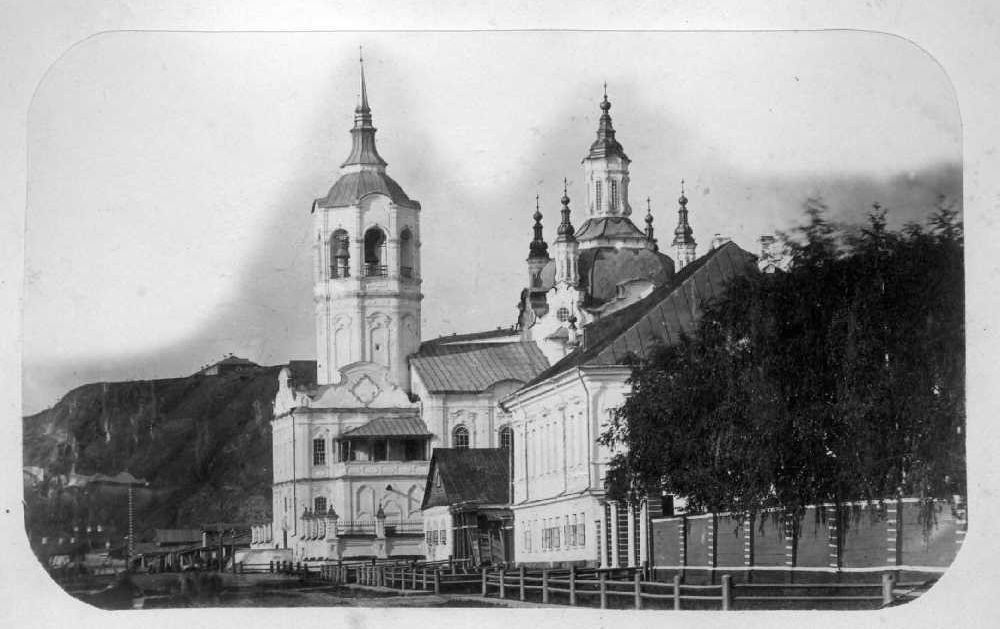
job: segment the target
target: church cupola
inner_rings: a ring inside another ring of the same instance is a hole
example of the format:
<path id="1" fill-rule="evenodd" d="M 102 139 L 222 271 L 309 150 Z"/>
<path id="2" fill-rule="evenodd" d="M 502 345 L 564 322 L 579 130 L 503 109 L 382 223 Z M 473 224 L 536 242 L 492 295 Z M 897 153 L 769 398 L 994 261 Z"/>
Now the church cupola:
<path id="1" fill-rule="evenodd" d="M 361 67 L 360 82 L 361 80 L 359 103 L 355 109 L 354 126 L 351 130 L 352 140 L 352 149 L 350 154 L 340 167 L 344 168 L 350 166 L 365 167 L 373 167 L 377 169 L 384 169 L 387 164 L 378 153 L 375 142 L 375 134 L 377 130 L 373 125 L 371 111 L 368 103 L 366 85 L 362 58 L 360 59 Z"/>
<path id="2" fill-rule="evenodd" d="M 534 222 L 533 231 L 533 238 L 529 246 L 529 255 L 527 259 L 529 274 L 529 287 L 534 289 L 542 287 L 543 281 L 541 275 L 543 268 L 549 263 L 550 259 L 548 252 L 548 246 L 543 237 L 542 214 L 539 207 L 539 196 L 536 194 L 536 209 L 533 215 Z"/>
<path id="3" fill-rule="evenodd" d="M 672 244 L 674 248 L 677 267 L 678 271 L 695 259 L 696 251 L 696 242 L 693 237 L 693 231 L 688 220 L 688 211 L 687 206 L 688 200 L 684 192 L 684 182 L 682 179 L 681 184 L 681 195 L 678 200 L 679 204 L 678 215 L 678 224 L 675 230 L 675 236 Z"/>
<path id="4" fill-rule="evenodd" d="M 588 186 L 588 198 L 587 209 L 589 217 L 627 216 L 632 213 L 628 198 L 629 172 L 630 161 L 616 137 L 610 114 L 611 104 L 607 97 L 606 83 L 605 92 L 600 105 L 601 113 L 596 138 L 583 162 Z"/>
<path id="5" fill-rule="evenodd" d="M 561 201 L 561 221 L 557 231 L 557 237 L 554 247 L 556 265 L 555 274 L 556 285 L 567 285 L 574 288 L 578 283 L 578 243 L 574 235 L 574 229 L 570 221 L 570 209 L 569 204 L 570 200 L 567 193 L 567 183 L 564 178 L 564 191 Z"/>
<path id="6" fill-rule="evenodd" d="M 646 224 L 645 233 L 648 248 L 655 252 L 658 251 L 658 246 L 657 241 L 654 236 L 653 217 L 651 213 L 651 199 L 647 196 L 647 213 L 644 220 Z"/>

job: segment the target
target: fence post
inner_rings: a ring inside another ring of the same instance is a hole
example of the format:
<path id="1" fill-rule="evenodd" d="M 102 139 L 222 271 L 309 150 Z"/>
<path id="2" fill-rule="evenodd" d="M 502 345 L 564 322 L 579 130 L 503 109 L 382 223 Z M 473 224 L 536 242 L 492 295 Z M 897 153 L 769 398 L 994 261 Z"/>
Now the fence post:
<path id="1" fill-rule="evenodd" d="M 433 575 L 433 588 L 435 594 L 440 594 L 440 568 L 435 568 Z"/>
<path id="2" fill-rule="evenodd" d="M 548 578 L 548 570 L 543 569 L 542 574 L 542 603 L 549 603 Z"/>
<path id="3" fill-rule="evenodd" d="M 482 567 L 482 596 L 485 597 L 487 596 L 487 569 Z"/>
<path id="4" fill-rule="evenodd" d="M 576 606 L 576 566 L 574 565 L 570 567 L 569 584 L 569 602 L 570 606 Z"/>
<path id="5" fill-rule="evenodd" d="M 727 611 L 731 609 L 731 598 L 732 594 L 731 589 L 731 575 L 727 574 L 722 576 L 722 610 Z"/>
<path id="6" fill-rule="evenodd" d="M 522 564 L 519 569 L 519 597 L 521 601 L 525 601 L 525 566 Z"/>
<path id="7" fill-rule="evenodd" d="M 634 595 L 635 609 L 642 609 L 641 575 L 639 571 L 634 572 Z"/>
<path id="8" fill-rule="evenodd" d="M 673 577 L 673 592 L 674 610 L 681 610 L 680 586 L 681 580 L 679 573 Z"/>
<path id="9" fill-rule="evenodd" d="M 606 609 L 607 605 L 607 572 L 600 572 L 599 586 L 600 590 L 600 609 Z"/>
<path id="10" fill-rule="evenodd" d="M 502 566 L 499 570 L 499 598 L 504 600 L 505 596 L 505 570 Z"/>
<path id="11" fill-rule="evenodd" d="M 427 571 L 426 567 L 423 567 L 421 571 L 422 571 L 422 589 L 426 590 L 427 588 Z"/>
<path id="12" fill-rule="evenodd" d="M 416 590 L 417 588 L 417 570 L 414 565 L 411 569 L 411 585 L 412 585 L 411 589 Z"/>
<path id="13" fill-rule="evenodd" d="M 893 591 L 895 576 L 891 573 L 884 573 L 882 576 L 882 590 L 883 606 L 887 606 L 893 603 L 894 599 Z"/>

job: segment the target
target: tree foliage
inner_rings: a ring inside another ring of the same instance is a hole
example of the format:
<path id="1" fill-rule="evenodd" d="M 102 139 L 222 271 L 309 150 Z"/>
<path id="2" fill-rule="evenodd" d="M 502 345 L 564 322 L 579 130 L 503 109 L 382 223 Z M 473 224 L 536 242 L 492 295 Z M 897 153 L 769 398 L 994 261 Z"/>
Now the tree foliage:
<path id="1" fill-rule="evenodd" d="M 776 505 L 796 511 L 809 504 L 863 499 L 876 500 L 896 495 L 939 496 L 965 493 L 964 418 L 964 282 L 962 226 L 955 211 L 940 204 L 925 226 L 909 225 L 899 232 L 887 229 L 885 215 L 876 205 L 867 225 L 853 234 L 829 224 L 820 201 L 809 202 L 805 224 L 782 238 L 791 261 L 787 271 L 741 277 L 731 283 L 724 296 L 706 307 L 696 333 L 672 346 L 660 347 L 633 365 L 632 393 L 600 438 L 615 450 L 608 479 L 611 493 L 663 491 L 686 497 L 691 510 L 750 512 Z"/>

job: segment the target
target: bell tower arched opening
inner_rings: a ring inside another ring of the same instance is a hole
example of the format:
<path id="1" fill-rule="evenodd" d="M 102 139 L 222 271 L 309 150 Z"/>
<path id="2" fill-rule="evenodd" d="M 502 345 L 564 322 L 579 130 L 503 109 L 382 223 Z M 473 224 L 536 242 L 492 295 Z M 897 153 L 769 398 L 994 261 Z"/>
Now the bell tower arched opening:
<path id="1" fill-rule="evenodd" d="M 386 250 L 387 240 L 384 232 L 379 227 L 372 227 L 367 230 L 364 235 L 364 261 L 365 265 L 364 272 L 365 277 L 383 277 L 387 275 L 386 254 Z"/>
<path id="2" fill-rule="evenodd" d="M 350 238 L 348 232 L 343 229 L 337 229 L 332 234 L 330 240 L 330 256 L 331 266 L 330 275 L 331 279 L 346 278 L 350 276 Z"/>

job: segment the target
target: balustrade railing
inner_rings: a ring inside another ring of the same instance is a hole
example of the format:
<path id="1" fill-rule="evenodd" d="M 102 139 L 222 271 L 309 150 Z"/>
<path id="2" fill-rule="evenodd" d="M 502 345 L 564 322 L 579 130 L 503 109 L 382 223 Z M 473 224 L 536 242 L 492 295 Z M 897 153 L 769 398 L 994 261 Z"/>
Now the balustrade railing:
<path id="1" fill-rule="evenodd" d="M 387 265 L 375 263 L 366 263 L 364 266 L 364 273 L 365 277 L 386 277 L 388 274 L 388 269 Z"/>

